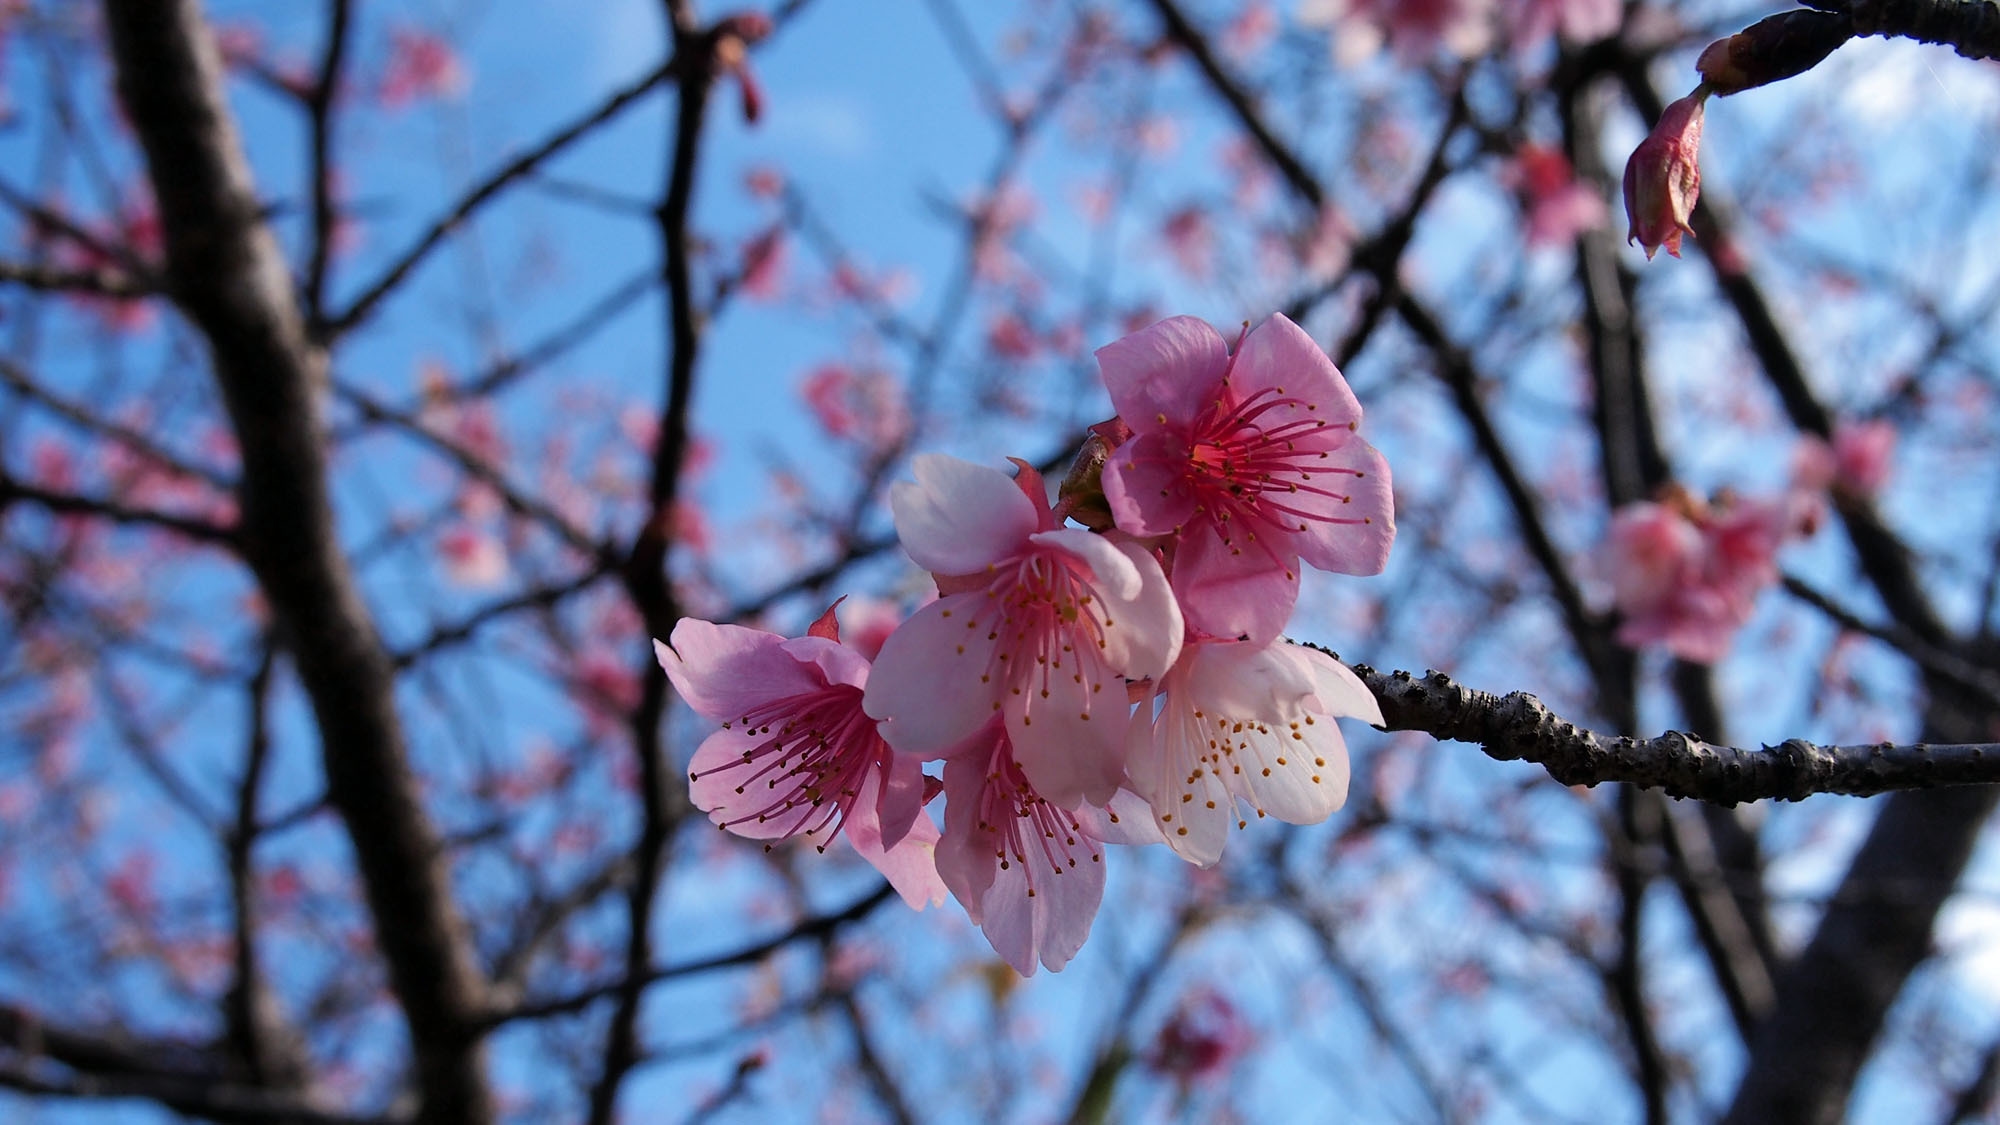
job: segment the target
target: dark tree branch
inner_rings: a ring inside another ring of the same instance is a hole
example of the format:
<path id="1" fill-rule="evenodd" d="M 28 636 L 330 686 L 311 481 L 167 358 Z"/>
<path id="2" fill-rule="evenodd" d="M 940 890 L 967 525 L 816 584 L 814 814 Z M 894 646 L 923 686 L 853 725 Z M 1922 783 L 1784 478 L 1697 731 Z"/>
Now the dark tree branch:
<path id="1" fill-rule="evenodd" d="M 89 516 L 125 525 L 147 527 L 171 532 L 196 542 L 236 550 L 241 547 L 235 530 L 194 517 L 132 507 L 115 500 L 60 492 L 18 480 L 0 470 L 0 511 L 16 501 L 30 503 L 59 514 Z"/>
<path id="2" fill-rule="evenodd" d="M 484 1008 L 484 990 L 447 877 L 438 840 L 410 765 L 395 701 L 393 672 L 334 531 L 317 394 L 325 378 L 325 357 L 309 342 L 277 244 L 263 222 L 248 165 L 223 93 L 220 59 L 197 0 L 106 0 L 104 7 L 121 101 L 145 154 L 166 246 L 167 284 L 178 306 L 204 334 L 242 453 L 241 526 L 243 549 L 281 629 L 317 718 L 329 797 L 347 827 L 389 980 L 408 1024 L 424 1121 L 474 1124 L 492 1120 L 493 1106 L 483 1067 L 478 1019 Z"/>
<path id="3" fill-rule="evenodd" d="M 309 323 L 318 323 L 323 315 L 325 287 L 335 242 L 338 217 L 335 210 L 332 139 L 345 55 L 349 44 L 352 6 L 350 0 L 328 0 L 328 28 L 316 80 L 304 99 L 309 120 L 310 162 L 308 178 L 312 197 L 312 234 L 310 256 L 305 279 L 305 307 Z"/>
<path id="4" fill-rule="evenodd" d="M 1437 738 L 1474 743 L 1497 761 L 1523 760 L 1541 765 L 1561 784 L 1588 786 L 1614 781 L 1660 790 L 1666 795 L 1729 805 L 1758 800 L 1800 800 L 1822 792 L 1858 796 L 1950 786 L 1982 786 L 2000 782 L 2000 744 L 1944 744 L 1824 746 L 1796 739 L 1757 751 L 1721 746 L 1676 731 L 1649 739 L 1601 735 L 1560 718 L 1531 694 L 1518 691 L 1501 696 L 1466 687 L 1437 671 L 1418 678 L 1407 672 L 1382 673 L 1360 664 L 1355 669 L 1381 704 L 1388 730 L 1417 730 Z"/>
<path id="5" fill-rule="evenodd" d="M 662 84 L 675 73 L 677 62 L 671 60 L 634 82 L 614 92 L 610 98 L 488 176 L 445 212 L 344 310 L 316 327 L 315 337 L 327 340 L 351 330 L 368 317 L 408 276 L 440 242 L 507 187 L 525 177 Z"/>
<path id="6" fill-rule="evenodd" d="M 154 295 L 158 292 L 144 281 L 123 270 L 110 267 L 88 268 L 57 268 L 43 264 L 0 261 L 0 284 L 12 284 L 39 291 L 75 294 L 123 300 L 138 299 Z"/>
<path id="7" fill-rule="evenodd" d="M 624 976 L 557 997 L 527 1001 L 514 1008 L 492 1012 L 487 1019 L 488 1027 L 578 1013 L 605 999 L 620 995 L 635 983 L 641 989 L 660 982 L 758 963 L 794 942 L 822 939 L 861 919 L 895 897 L 895 889 L 884 880 L 871 893 L 837 912 L 805 918 L 780 934 L 729 953 L 679 965 L 656 968 L 628 977 Z"/>

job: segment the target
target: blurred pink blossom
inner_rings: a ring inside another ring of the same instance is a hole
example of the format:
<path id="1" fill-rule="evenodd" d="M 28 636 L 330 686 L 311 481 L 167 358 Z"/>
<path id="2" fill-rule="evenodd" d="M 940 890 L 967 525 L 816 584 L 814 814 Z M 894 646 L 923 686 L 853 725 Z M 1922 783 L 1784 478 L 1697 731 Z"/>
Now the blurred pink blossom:
<path id="1" fill-rule="evenodd" d="M 1758 595 L 1777 580 L 1776 551 L 1787 539 L 1811 533 L 1817 510 L 1803 495 L 1790 494 L 1774 499 L 1726 498 L 1712 506 L 1677 488 L 1660 500 L 1627 504 L 1613 516 L 1607 547 L 1614 602 L 1622 617 L 1618 641 L 1632 647 L 1658 645 L 1677 656 L 1698 663 L 1713 663 L 1726 654 L 1737 630 L 1750 619 Z"/>
<path id="2" fill-rule="evenodd" d="M 384 108 L 399 109 L 419 99 L 435 97 L 454 98 L 463 93 L 467 83 L 463 66 L 454 48 L 442 36 L 409 25 L 390 29 L 390 52 L 376 94 Z"/>
<path id="3" fill-rule="evenodd" d="M 1181 998 L 1143 1057 L 1148 1068 L 1185 1086 L 1225 1078 L 1254 1044 L 1254 1033 L 1234 1003 L 1216 989 L 1202 985 Z"/>
<path id="4" fill-rule="evenodd" d="M 1530 246 L 1557 246 L 1569 244 L 1581 233 L 1603 226 L 1608 218 L 1608 209 L 1602 196 L 1592 187 L 1576 179 L 1569 159 L 1556 148 L 1526 142 L 1516 152 L 1510 178 L 1524 205 L 1526 239 Z"/>

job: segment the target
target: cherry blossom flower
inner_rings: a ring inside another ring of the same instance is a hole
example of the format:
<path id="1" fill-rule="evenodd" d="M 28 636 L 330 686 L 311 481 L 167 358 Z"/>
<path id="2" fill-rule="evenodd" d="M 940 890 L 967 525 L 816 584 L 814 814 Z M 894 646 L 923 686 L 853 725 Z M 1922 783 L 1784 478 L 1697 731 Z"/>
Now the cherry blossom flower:
<path id="1" fill-rule="evenodd" d="M 1681 659 L 1711 664 L 1725 656 L 1736 631 L 1750 619 L 1757 595 L 1777 580 L 1776 552 L 1787 538 L 1810 531 L 1818 509 L 1796 494 L 1773 500 L 1729 498 L 1713 507 L 1677 488 L 1658 502 L 1629 503 L 1613 515 L 1608 544 L 1615 605 L 1623 617 L 1618 634 L 1619 643 L 1634 647 L 1658 644 Z"/>
<path id="2" fill-rule="evenodd" d="M 1794 458 L 1794 480 L 1801 487 L 1814 490 L 1830 489 L 1846 497 L 1867 498 L 1874 496 L 1886 482 L 1891 467 L 1898 436 L 1894 423 L 1877 419 L 1860 422 L 1842 422 L 1835 425 L 1831 444 L 1814 437 L 1805 438 Z"/>
<path id="3" fill-rule="evenodd" d="M 1188 642 L 1174 668 L 1150 688 L 1129 734 L 1127 764 L 1132 790 L 1149 803 L 1167 844 L 1181 857 L 1205 868 L 1219 861 L 1230 825 L 1248 826 L 1237 807 L 1240 800 L 1260 818 L 1269 815 L 1293 824 L 1316 824 L 1344 804 L 1350 775 L 1345 741 L 1334 719 L 1347 716 L 1383 725 L 1379 703 L 1351 670 L 1321 651 L 1284 642 L 1258 643 L 1229 640 Z"/>
<path id="4" fill-rule="evenodd" d="M 1622 18 L 1621 0 L 1513 0 L 1506 15 L 1515 51 L 1522 52 L 1557 33 L 1568 43 L 1583 44 L 1609 37 L 1617 32 Z"/>
<path id="5" fill-rule="evenodd" d="M 454 97 L 463 92 L 466 84 L 464 69 L 453 47 L 443 38 L 427 31 L 409 27 L 398 27 L 390 30 L 390 55 L 381 78 L 378 96 L 384 107 L 395 109 L 423 97 Z"/>
<path id="6" fill-rule="evenodd" d="M 1394 536 L 1390 475 L 1382 455 L 1356 434 L 1363 412 L 1339 371 L 1303 330 L 1279 314 L 1245 334 L 1233 356 L 1216 330 L 1195 317 L 1173 317 L 1098 350 L 1097 356 L 1113 402 L 1133 436 L 1114 451 L 1103 472 L 1103 489 L 1119 528 L 1137 537 L 1172 537 L 1172 584 L 1188 622 L 1200 634 L 1268 641 L 1280 634 L 1297 600 L 1300 560 L 1321 569 L 1364 576 L 1382 571 Z"/>
<path id="7" fill-rule="evenodd" d="M 1484 53 L 1492 41 L 1493 0 L 1302 0 L 1297 17 L 1303 25 L 1328 27 L 1333 31 L 1335 56 L 1344 64 L 1358 63 L 1375 55 L 1386 42 L 1403 58 L 1414 61 L 1440 47 L 1461 58 L 1472 58 Z"/>
<path id="8" fill-rule="evenodd" d="M 1525 206 L 1526 239 L 1530 246 L 1556 246 L 1571 243 L 1580 233 L 1602 226 L 1608 216 L 1605 202 L 1596 190 L 1576 178 L 1568 158 L 1558 149 L 1530 143 L 1517 149 L 1511 176 Z"/>
<path id="9" fill-rule="evenodd" d="M 1149 1070 L 1174 1079 L 1184 1090 L 1191 1085 L 1224 1077 L 1254 1044 L 1253 1031 L 1234 1003 L 1215 989 L 1203 986 L 1181 999 L 1145 1054 L 1144 1061 Z"/>
<path id="10" fill-rule="evenodd" d="M 655 641 L 656 655 L 677 691 L 699 715 L 724 725 L 698 747 L 690 763 L 691 800 L 720 827 L 745 838 L 774 841 L 802 836 L 823 850 L 836 834 L 844 834 L 860 855 L 884 874 L 913 908 L 944 901 L 933 857 L 939 830 L 924 812 L 925 781 L 917 760 L 893 754 L 861 707 L 870 672 L 868 661 L 840 642 L 831 608 L 804 637 L 787 639 L 765 631 L 686 618 L 676 624 L 670 645 Z"/>
<path id="11" fill-rule="evenodd" d="M 507 577 L 510 569 L 506 548 L 489 530 L 459 523 L 447 529 L 439 535 L 438 546 L 447 579 L 455 584 L 475 588 L 484 588 L 497 585 Z"/>
<path id="12" fill-rule="evenodd" d="M 1644 247 L 1648 260 L 1663 246 L 1673 257 L 1679 257 L 1682 235 L 1694 233 L 1689 221 L 1698 199 L 1700 179 L 1698 160 L 1707 90 L 1702 89 L 1667 106 L 1655 128 L 1630 156 L 1623 177 L 1623 191 L 1629 222 L 1628 244 L 1636 241 Z"/>
<path id="13" fill-rule="evenodd" d="M 1058 972 L 1082 948 L 1104 891 L 1104 842 L 1155 843 L 1159 837 L 1148 829 L 1144 806 L 1128 793 L 1115 794 L 1110 809 L 1067 809 L 1039 793 L 1017 761 L 1006 723 L 989 722 L 949 756 L 944 765 L 945 828 L 936 852 L 938 873 L 998 954 L 1024 976 L 1033 974 L 1037 964 Z"/>
<path id="14" fill-rule="evenodd" d="M 1122 746 L 1131 708 L 1124 681 L 1161 675 L 1178 655 L 1184 625 L 1158 561 L 1139 545 L 1060 525 L 1051 512 L 1042 478 L 1022 462 L 1019 478 L 942 455 L 926 454 L 913 459 L 915 482 L 897 482 L 890 494 L 899 539 L 912 559 L 938 577 L 941 599 L 920 610 L 885 642 L 868 687 L 865 709 L 883 722 L 883 736 L 898 750 L 933 757 L 947 754 L 1001 713 L 1017 759 L 1040 793 L 1064 808 L 1110 800 L 1123 779 Z"/>

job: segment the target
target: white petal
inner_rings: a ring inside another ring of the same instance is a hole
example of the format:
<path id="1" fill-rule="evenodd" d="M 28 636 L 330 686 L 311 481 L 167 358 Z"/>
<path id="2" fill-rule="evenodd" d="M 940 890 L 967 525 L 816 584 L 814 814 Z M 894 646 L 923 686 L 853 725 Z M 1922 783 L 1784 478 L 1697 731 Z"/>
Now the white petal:
<path id="1" fill-rule="evenodd" d="M 1018 553 L 1039 524 L 1039 514 L 1011 478 L 1001 471 L 940 454 L 920 454 L 912 462 L 916 483 L 898 481 L 892 486 L 890 499 L 898 536 L 906 552 L 920 566 L 938 574 L 959 575 L 975 573 Z"/>

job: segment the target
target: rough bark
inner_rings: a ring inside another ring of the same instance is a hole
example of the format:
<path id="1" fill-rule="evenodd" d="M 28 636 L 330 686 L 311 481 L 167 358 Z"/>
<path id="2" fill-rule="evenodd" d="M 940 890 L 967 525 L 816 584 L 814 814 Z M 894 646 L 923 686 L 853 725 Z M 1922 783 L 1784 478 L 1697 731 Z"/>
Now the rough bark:
<path id="1" fill-rule="evenodd" d="M 407 1019 L 425 1121 L 482 1122 L 493 1116 L 478 1037 L 484 988 L 452 897 L 437 834 L 422 804 L 395 705 L 392 667 L 341 550 L 329 498 L 319 399 L 327 357 L 309 343 L 284 260 L 264 223 L 241 142 L 223 97 L 220 60 L 197 0 L 106 0 L 104 6 L 123 107 L 143 148 L 165 239 L 167 285 L 176 304 L 204 335 L 241 451 L 241 549 L 259 581 L 317 718 L 329 799 L 346 824 L 391 986 Z"/>

